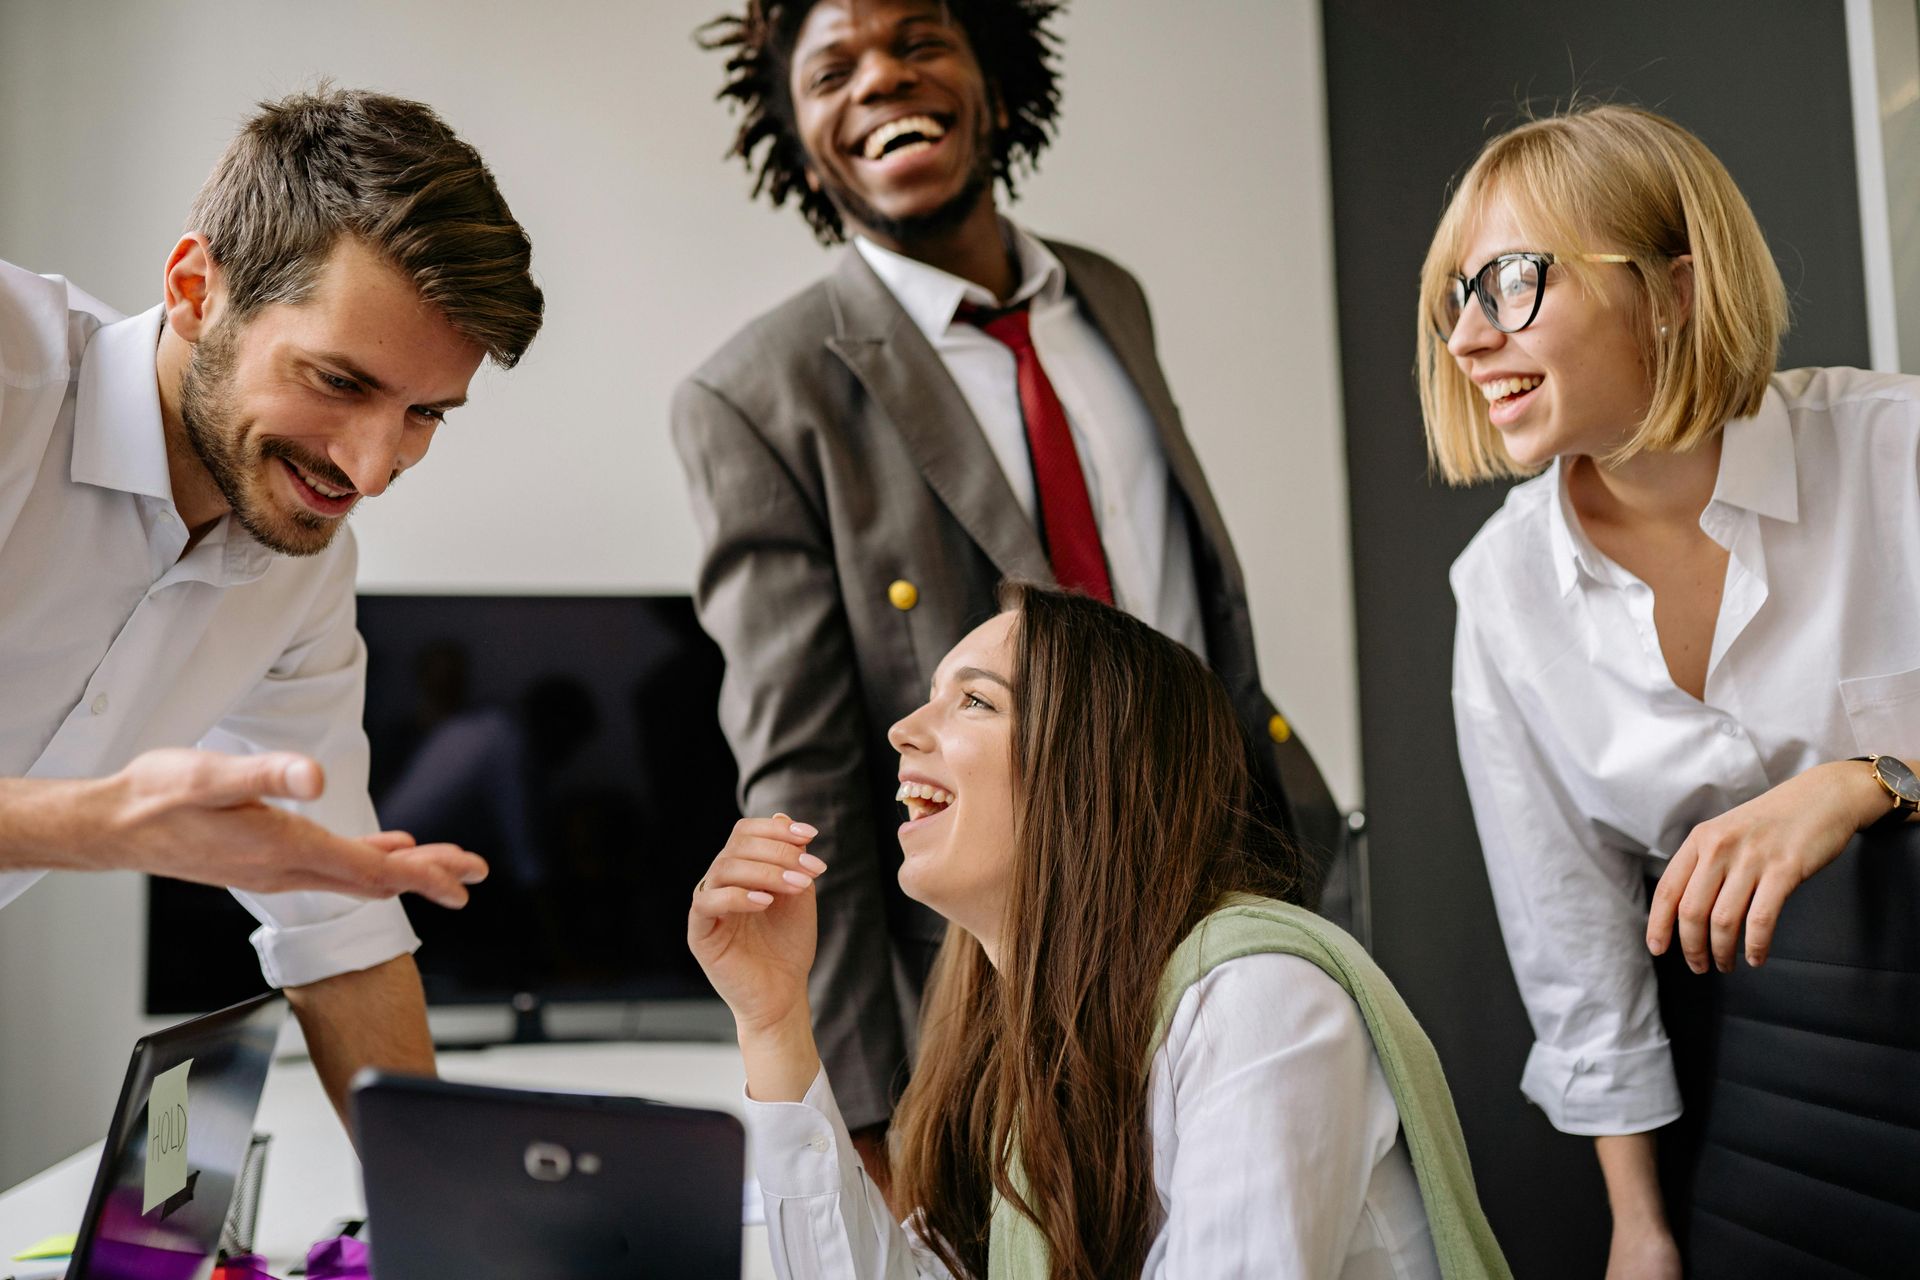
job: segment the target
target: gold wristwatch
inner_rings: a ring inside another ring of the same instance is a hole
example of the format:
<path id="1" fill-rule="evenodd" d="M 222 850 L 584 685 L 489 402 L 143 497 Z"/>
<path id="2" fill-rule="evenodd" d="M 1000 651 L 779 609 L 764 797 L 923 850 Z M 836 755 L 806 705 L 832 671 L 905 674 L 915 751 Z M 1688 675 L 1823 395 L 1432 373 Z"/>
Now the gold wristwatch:
<path id="1" fill-rule="evenodd" d="M 1890 755 L 1872 755 L 1853 758 L 1870 764 L 1875 779 L 1892 801 L 1892 811 L 1871 825 L 1878 827 L 1904 822 L 1920 808 L 1920 777 L 1903 761 Z"/>

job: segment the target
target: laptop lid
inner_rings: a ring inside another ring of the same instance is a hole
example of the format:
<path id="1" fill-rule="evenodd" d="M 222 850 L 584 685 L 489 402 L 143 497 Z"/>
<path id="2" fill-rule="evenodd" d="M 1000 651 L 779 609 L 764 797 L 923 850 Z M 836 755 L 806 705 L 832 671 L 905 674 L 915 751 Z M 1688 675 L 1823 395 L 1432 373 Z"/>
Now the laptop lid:
<path id="1" fill-rule="evenodd" d="M 281 996 L 269 994 L 143 1037 L 135 1045 L 67 1275 L 70 1280 L 190 1280 L 214 1254 L 248 1152 L 256 1113 L 287 1006 Z"/>
<path id="2" fill-rule="evenodd" d="M 355 1139 L 362 1158 L 373 1268 L 381 1280 L 528 1280 L 637 1280 L 641 1278 L 738 1277 L 741 1272 L 741 1197 L 745 1157 L 744 1130 L 732 1115 L 613 1096 L 537 1092 L 366 1073 L 355 1083 Z"/>

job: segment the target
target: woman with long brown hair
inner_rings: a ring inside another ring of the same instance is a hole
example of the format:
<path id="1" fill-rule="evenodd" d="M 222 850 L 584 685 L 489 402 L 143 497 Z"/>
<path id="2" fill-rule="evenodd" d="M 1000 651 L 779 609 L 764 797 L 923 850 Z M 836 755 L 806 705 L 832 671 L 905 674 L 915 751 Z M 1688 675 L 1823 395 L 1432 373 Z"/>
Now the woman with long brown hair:
<path id="1" fill-rule="evenodd" d="M 779 1274 L 840 1277 L 1171 1276 L 1458 1277 L 1508 1274 L 1475 1199 L 1457 1120 L 1431 1047 L 1384 977 L 1349 937 L 1284 899 L 1278 875 L 1241 855 L 1247 777 L 1242 742 L 1224 689 L 1191 653 L 1131 617 L 1082 597 L 1019 585 L 1006 591 L 1004 612 L 968 635 L 939 666 L 929 702 L 889 732 L 900 758 L 902 889 L 952 922 L 924 1015 L 919 1065 L 896 1116 L 895 1199 L 908 1218 L 902 1228 L 853 1152 L 813 1045 L 806 982 L 816 940 L 812 880 L 827 868 L 804 849 L 816 830 L 786 817 L 742 820 L 692 897 L 689 944 L 735 1016 L 747 1075 L 750 1132 Z"/>

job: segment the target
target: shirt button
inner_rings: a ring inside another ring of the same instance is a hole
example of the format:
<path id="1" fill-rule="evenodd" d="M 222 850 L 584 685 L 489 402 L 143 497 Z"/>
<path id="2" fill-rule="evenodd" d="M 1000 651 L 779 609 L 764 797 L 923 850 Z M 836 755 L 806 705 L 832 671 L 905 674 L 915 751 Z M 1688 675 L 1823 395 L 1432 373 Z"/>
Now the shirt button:
<path id="1" fill-rule="evenodd" d="M 109 699 L 107 694 L 102 692 L 93 699 L 90 704 L 91 713 L 96 716 L 105 714 L 109 706 Z"/>
<path id="2" fill-rule="evenodd" d="M 895 608 L 903 612 L 912 610 L 916 606 L 918 599 L 918 591 L 914 584 L 903 578 L 891 583 L 888 589 L 888 599 Z"/>
<path id="3" fill-rule="evenodd" d="M 832 1145 L 830 1138 L 827 1134 L 818 1134 L 809 1141 L 808 1145 L 814 1152 L 823 1153 L 828 1151 Z"/>
<path id="4" fill-rule="evenodd" d="M 1722 720 L 1719 725 L 1719 731 L 1725 736 L 1730 738 L 1738 736 L 1739 730 L 1735 723 L 1730 720 Z"/>

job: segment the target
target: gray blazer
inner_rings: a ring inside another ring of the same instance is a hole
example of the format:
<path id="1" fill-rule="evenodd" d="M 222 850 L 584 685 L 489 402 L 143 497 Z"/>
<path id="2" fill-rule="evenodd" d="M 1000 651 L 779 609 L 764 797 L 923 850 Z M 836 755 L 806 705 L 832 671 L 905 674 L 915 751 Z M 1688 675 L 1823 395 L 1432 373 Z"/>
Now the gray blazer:
<path id="1" fill-rule="evenodd" d="M 753 816 L 784 812 L 820 828 L 813 849 L 831 868 L 818 882 L 821 940 L 810 986 L 817 1038 L 841 1110 L 853 1128 L 886 1119 L 913 1039 L 918 990 L 945 922 L 897 890 L 897 755 L 884 740 L 888 726 L 923 703 L 937 663 L 964 634 L 995 611 L 995 587 L 1004 577 L 1053 580 L 1041 541 L 941 359 L 859 253 L 845 252 L 837 272 L 750 324 L 676 390 L 671 422 L 705 549 L 695 589 L 699 616 L 727 659 L 719 715 L 740 767 L 740 808 Z M 1111 345 L 1151 412 L 1189 512 L 1208 650 L 1242 720 L 1264 812 L 1315 851 L 1339 848 L 1341 821 L 1316 765 L 1260 688 L 1242 573 L 1157 361 L 1148 306 L 1137 281 L 1117 264 L 1086 249 L 1051 242 L 1079 304 Z"/>

